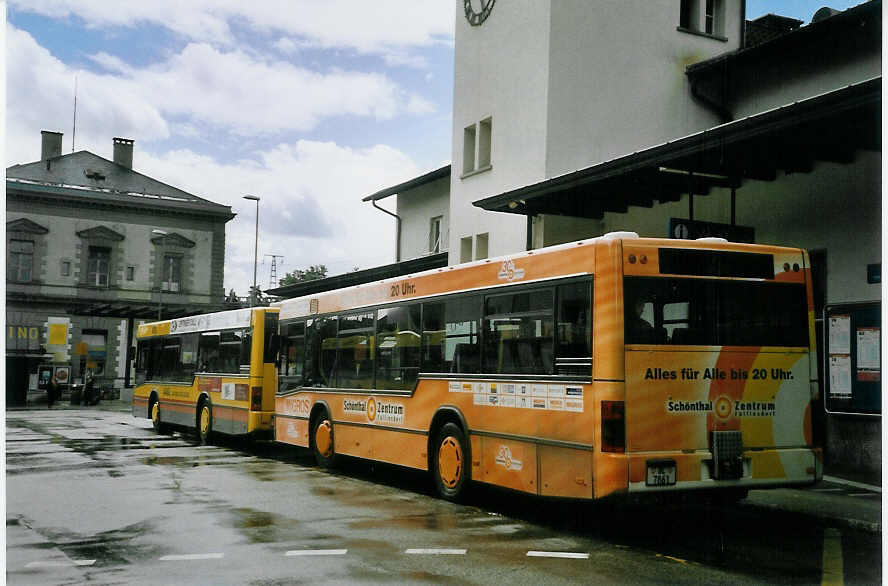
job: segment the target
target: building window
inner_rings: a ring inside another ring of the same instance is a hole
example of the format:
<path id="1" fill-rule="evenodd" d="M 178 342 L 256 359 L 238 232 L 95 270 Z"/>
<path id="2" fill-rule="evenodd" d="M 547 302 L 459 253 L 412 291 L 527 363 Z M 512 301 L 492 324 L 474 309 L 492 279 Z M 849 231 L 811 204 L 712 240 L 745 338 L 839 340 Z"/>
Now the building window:
<path id="1" fill-rule="evenodd" d="M 463 176 L 491 168 L 492 117 L 488 117 L 477 124 L 472 124 L 464 129 L 463 168 Z"/>
<path id="2" fill-rule="evenodd" d="M 181 277 L 182 257 L 178 255 L 168 254 L 164 256 L 163 269 L 161 288 L 164 291 L 178 292 L 181 288 Z"/>
<path id="3" fill-rule="evenodd" d="M 724 36 L 724 0 L 681 0 L 680 7 L 679 28 L 688 31 L 718 37 Z"/>
<path id="4" fill-rule="evenodd" d="M 472 259 L 472 251 L 473 247 L 472 242 L 472 236 L 469 236 L 461 238 L 460 243 L 460 263 L 470 262 Z"/>
<path id="5" fill-rule="evenodd" d="M 723 35 L 723 11 L 724 9 L 722 0 L 706 0 L 706 4 L 704 18 L 704 30 L 707 34 L 714 35 Z"/>
<path id="6" fill-rule="evenodd" d="M 60 270 L 61 276 L 66 277 L 71 276 L 71 261 L 61 261 L 61 266 Z"/>
<path id="7" fill-rule="evenodd" d="M 478 170 L 487 168 L 491 166 L 491 146 L 492 124 L 492 118 L 488 117 L 487 119 L 483 120 L 479 123 L 478 150 Z"/>
<path id="8" fill-rule="evenodd" d="M 110 261 L 111 252 L 109 248 L 104 247 L 90 246 L 89 251 L 87 277 L 87 284 L 94 286 L 107 287 L 109 283 Z"/>
<path id="9" fill-rule="evenodd" d="M 34 242 L 29 240 L 10 240 L 9 264 L 7 270 L 7 279 L 11 281 L 22 282 L 30 282 L 32 279 L 33 255 L 34 251 Z"/>
<path id="10" fill-rule="evenodd" d="M 479 260 L 488 258 L 488 249 L 489 235 L 490 234 L 486 233 L 476 235 L 475 240 L 475 254 L 474 256 L 475 260 Z"/>
<path id="11" fill-rule="evenodd" d="M 474 124 L 464 129 L 463 169 L 463 174 L 472 173 L 475 169 L 475 158 L 476 136 L 476 128 Z"/>
<path id="12" fill-rule="evenodd" d="M 126 269 L 126 280 L 129 281 L 134 281 L 135 266 L 127 266 Z"/>
<path id="13" fill-rule="evenodd" d="M 442 249 L 442 226 L 443 216 L 438 216 L 431 219 L 430 223 L 429 242 L 429 253 L 439 253 Z"/>
<path id="14" fill-rule="evenodd" d="M 680 18 L 679 27 L 690 30 L 695 28 L 693 23 L 695 22 L 694 14 L 697 2 L 694 0 L 681 0 L 680 5 Z"/>

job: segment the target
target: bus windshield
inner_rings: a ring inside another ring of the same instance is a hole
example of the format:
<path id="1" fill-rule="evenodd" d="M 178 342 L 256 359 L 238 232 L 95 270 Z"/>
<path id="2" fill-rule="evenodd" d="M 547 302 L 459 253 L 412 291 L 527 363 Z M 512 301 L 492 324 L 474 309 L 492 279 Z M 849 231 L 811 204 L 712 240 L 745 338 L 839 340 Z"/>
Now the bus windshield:
<path id="1" fill-rule="evenodd" d="M 725 280 L 628 277 L 624 279 L 626 335 L 625 344 L 642 344 L 733 346 L 758 346 L 805 347 L 809 346 L 806 293 L 804 284 Z"/>

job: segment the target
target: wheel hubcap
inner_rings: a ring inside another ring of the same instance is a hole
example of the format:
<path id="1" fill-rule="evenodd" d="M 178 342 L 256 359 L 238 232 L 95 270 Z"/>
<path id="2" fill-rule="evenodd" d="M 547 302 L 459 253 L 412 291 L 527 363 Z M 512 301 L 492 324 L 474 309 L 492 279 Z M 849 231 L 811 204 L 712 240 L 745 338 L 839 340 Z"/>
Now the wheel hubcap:
<path id="1" fill-rule="evenodd" d="M 453 488 L 457 486 L 461 478 L 462 473 L 463 459 L 461 447 L 456 438 L 449 436 L 443 440 L 439 449 L 438 460 L 438 470 L 441 481 L 447 488 Z"/>
<path id="2" fill-rule="evenodd" d="M 202 434 L 206 435 L 209 430 L 210 424 L 210 413 L 208 407 L 204 406 L 201 412 L 200 429 Z"/>
<path id="3" fill-rule="evenodd" d="M 323 457 L 331 457 L 333 449 L 332 438 L 332 426 L 328 420 L 325 420 L 317 426 L 315 434 L 315 444 L 318 451 Z"/>

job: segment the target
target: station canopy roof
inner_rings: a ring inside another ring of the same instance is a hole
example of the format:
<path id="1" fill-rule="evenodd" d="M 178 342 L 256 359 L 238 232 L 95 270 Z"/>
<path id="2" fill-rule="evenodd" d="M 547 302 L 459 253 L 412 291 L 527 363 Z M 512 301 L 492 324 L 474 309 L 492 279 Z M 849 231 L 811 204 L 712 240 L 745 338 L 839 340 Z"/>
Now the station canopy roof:
<path id="1" fill-rule="evenodd" d="M 361 200 L 365 202 L 370 201 L 375 201 L 410 190 L 439 179 L 450 176 L 451 168 L 449 164 L 394 186 L 389 187 L 367 196 Z"/>
<path id="2" fill-rule="evenodd" d="M 818 161 L 851 164 L 858 150 L 881 151 L 881 76 L 718 126 L 589 167 L 473 202 L 475 206 L 488 210 L 526 215 L 551 214 L 601 219 L 605 212 L 626 212 L 629 205 L 651 207 L 656 202 L 678 201 L 684 192 L 707 196 L 713 187 L 740 187 L 744 180 L 774 181 L 779 170 L 787 173 L 810 172 Z"/>
<path id="3" fill-rule="evenodd" d="M 401 276 L 447 266 L 448 252 L 441 252 L 377 267 L 342 274 L 315 280 L 300 282 L 295 284 L 264 290 L 266 294 L 283 298 L 293 298 L 311 295 L 335 289 L 343 288 Z"/>

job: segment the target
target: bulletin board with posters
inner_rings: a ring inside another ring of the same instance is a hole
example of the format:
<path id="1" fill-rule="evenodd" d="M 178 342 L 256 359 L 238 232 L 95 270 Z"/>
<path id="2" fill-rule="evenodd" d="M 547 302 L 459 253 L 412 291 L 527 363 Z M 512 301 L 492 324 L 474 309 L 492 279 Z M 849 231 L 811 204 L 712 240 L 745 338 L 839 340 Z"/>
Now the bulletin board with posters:
<path id="1" fill-rule="evenodd" d="M 824 331 L 824 399 L 827 412 L 872 415 L 881 415 L 881 304 L 877 302 L 829 305 L 825 308 Z"/>

